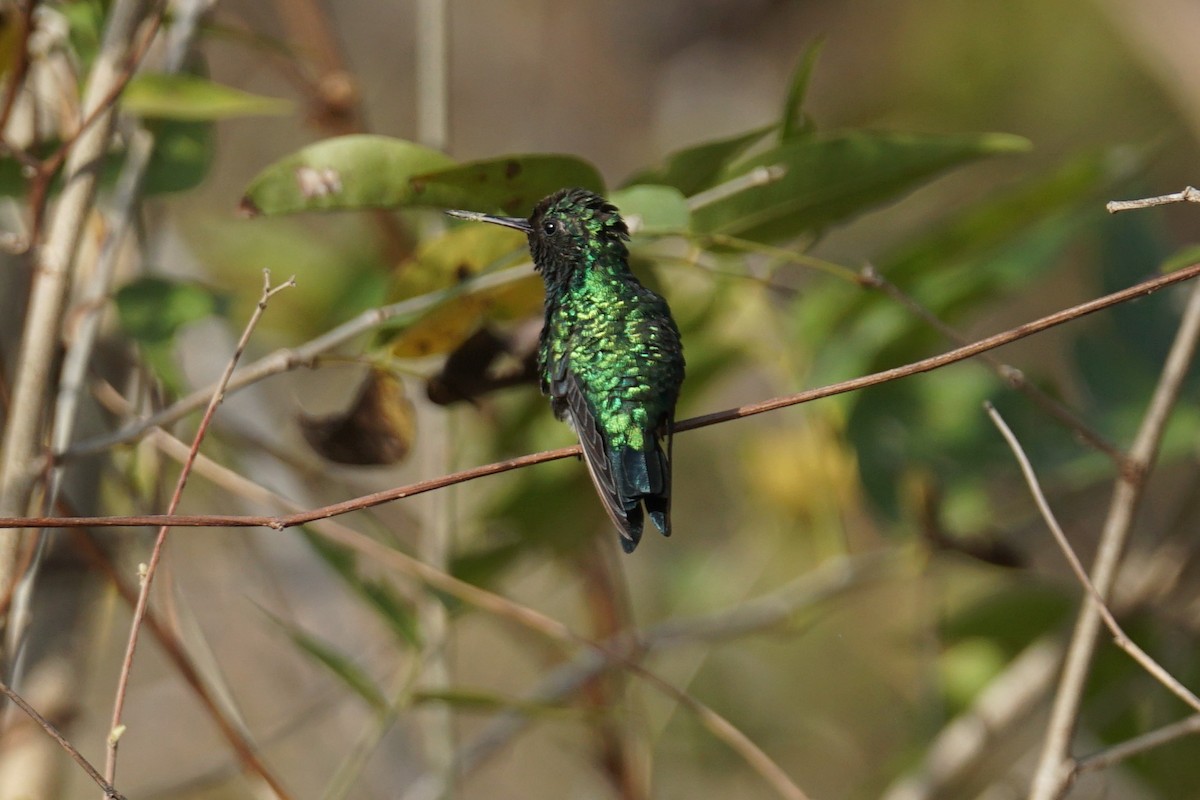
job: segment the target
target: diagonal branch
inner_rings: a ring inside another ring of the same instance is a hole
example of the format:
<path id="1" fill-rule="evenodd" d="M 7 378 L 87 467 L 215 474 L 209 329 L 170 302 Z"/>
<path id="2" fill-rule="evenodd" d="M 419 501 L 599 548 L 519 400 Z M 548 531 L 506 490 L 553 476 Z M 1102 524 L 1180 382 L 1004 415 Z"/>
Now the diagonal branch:
<path id="1" fill-rule="evenodd" d="M 1146 477 L 1155 460 L 1164 429 L 1192 360 L 1200 335 L 1200 284 L 1193 287 L 1182 319 L 1156 388 L 1128 456 L 1130 468 L 1118 476 L 1091 575 L 1091 582 L 1102 601 L 1107 599 L 1112 590 L 1120 561 L 1144 487 Z M 1098 604 L 1089 601 L 1081 609 L 1068 650 L 1041 755 L 1031 788 L 1030 800 L 1056 800 L 1068 789 L 1075 773 L 1069 751 L 1101 622 Z"/>
<path id="2" fill-rule="evenodd" d="M 1042 490 L 1032 465 L 1016 437 L 991 403 L 987 401 L 984 408 L 1005 439 L 1018 462 L 1040 512 L 1046 524 L 1077 578 L 1085 590 L 1113 637 L 1114 642 L 1159 682 L 1200 714 L 1200 699 L 1149 655 L 1126 634 L 1108 607 L 1105 599 L 1094 586 L 1057 520 Z"/>
<path id="3" fill-rule="evenodd" d="M 115 789 L 111 782 L 107 781 L 52 724 L 18 694 L 5 684 L 0 681 L 0 694 L 4 695 L 32 719 L 67 752 L 70 756 L 102 789 L 107 800 L 125 800 L 124 796 Z"/>
<path id="4" fill-rule="evenodd" d="M 722 423 L 869 387 L 943 367 L 975 356 L 1065 323 L 1200 275 L 1200 263 L 1178 271 L 1147 280 L 1134 286 L 1060 311 L 945 353 L 902 366 L 841 382 L 681 421 L 674 426 L 677 433 Z M 306 511 L 280 516 L 226 515 L 173 516 L 168 519 L 162 515 L 92 517 L 0 517 L 0 529 L 15 527 L 152 526 L 169 523 L 174 527 L 265 527 L 281 529 L 332 517 L 420 494 L 475 479 L 541 463 L 579 455 L 580 447 L 575 445 L 484 465 Z M 141 424 L 149 426 L 163 424 L 156 415 Z M 244 371 L 237 371 L 231 381 L 231 386 Z M 90 447 L 79 452 L 93 452 Z"/>
<path id="5" fill-rule="evenodd" d="M 224 372 L 218 382 L 184 463 L 165 516 L 166 520 L 160 527 L 149 562 L 142 577 L 140 591 L 134 611 L 129 638 L 118 681 L 107 747 L 105 775 L 109 783 L 115 779 L 117 750 L 121 731 L 123 707 L 141 627 L 147 609 L 150 587 L 163 550 L 171 518 L 178 506 L 200 446 L 218 406 L 224 398 L 224 389 L 233 371 L 269 301 L 278 292 L 295 285 L 294 277 L 275 287 L 271 287 L 269 273 L 264 269 L 264 286 L 262 295 L 248 322 Z"/>

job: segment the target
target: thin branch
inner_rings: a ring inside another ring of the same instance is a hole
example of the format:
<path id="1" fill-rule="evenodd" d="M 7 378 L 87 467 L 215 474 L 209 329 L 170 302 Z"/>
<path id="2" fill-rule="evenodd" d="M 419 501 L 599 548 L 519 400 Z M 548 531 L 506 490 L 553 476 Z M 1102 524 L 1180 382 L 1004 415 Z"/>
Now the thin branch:
<path id="1" fill-rule="evenodd" d="M 1106 209 L 1111 213 L 1117 213 L 1123 211 L 1184 202 L 1200 202 L 1200 190 L 1188 185 L 1182 191 L 1166 195 L 1126 201 L 1111 201 L 1106 204 Z"/>
<path id="2" fill-rule="evenodd" d="M 808 797 L 770 757 L 742 731 L 717 712 L 684 690 L 679 689 L 655 674 L 633 662 L 624 662 L 622 666 L 651 684 L 689 709 L 712 734 L 739 755 L 782 797 L 792 800 L 808 800 Z"/>
<path id="3" fill-rule="evenodd" d="M 1178 330 L 1146 413 L 1129 452 L 1128 459 L 1131 468 L 1118 476 L 1091 574 L 1091 581 L 1102 601 L 1111 594 L 1120 561 L 1144 487 L 1146 477 L 1156 457 L 1166 423 L 1187 373 L 1200 337 L 1200 284 L 1193 287 Z M 1097 604 L 1087 602 L 1080 611 L 1067 653 L 1039 762 L 1032 782 L 1030 800 L 1056 800 L 1065 793 L 1074 775 L 1069 751 L 1101 622 Z"/>
<path id="4" fill-rule="evenodd" d="M 1010 387 L 1022 393 L 1048 414 L 1057 420 L 1085 442 L 1106 455 L 1121 469 L 1125 468 L 1125 455 L 1119 448 L 1077 416 L 1072 410 L 1027 380 L 1022 371 L 1003 362 L 989 354 L 981 354 L 980 358 Z M 871 266 L 867 266 L 860 272 L 860 282 L 864 285 L 881 291 L 919 317 L 949 340 L 960 345 L 966 344 L 968 340 L 910 295 L 905 292 Z"/>
<path id="5" fill-rule="evenodd" d="M 873 577 L 890 563 L 895 554 L 882 551 L 832 560 L 802 575 L 774 591 L 721 611 L 693 618 L 669 620 L 640 632 L 635 642 L 625 635 L 603 642 L 603 648 L 610 653 L 620 653 L 627 659 L 645 659 L 651 655 L 676 648 L 732 640 L 781 628 L 803 610 L 827 601 Z M 550 671 L 535 689 L 525 695 L 518 707 L 500 713 L 473 739 L 460 750 L 456 758 L 455 773 L 466 774 L 480 767 L 530 725 L 532 719 L 520 709 L 558 704 L 580 691 L 584 684 L 620 662 L 589 650 Z M 431 789 L 442 777 L 428 772 L 414 782 L 402 800 L 424 800 L 437 794 Z"/>
<path id="6" fill-rule="evenodd" d="M 898 778 L 881 796 L 881 800 L 929 800 L 948 796 L 947 788 L 978 770 L 980 762 L 994 754 L 997 742 L 1004 741 L 1013 725 L 1029 715 L 1043 702 L 1043 697 L 1054 680 L 1063 649 L 1055 637 L 1043 636 L 1027 646 L 975 697 L 970 707 L 943 726 L 916 765 L 906 774 Z"/>
<path id="7" fill-rule="evenodd" d="M 1192 715 L 1179 721 L 1141 735 L 1082 759 L 1077 762 L 1074 770 L 1076 774 L 1108 768 L 1129 758 L 1157 748 L 1183 737 L 1200 733 L 1200 715 Z"/>
<path id="8" fill-rule="evenodd" d="M 160 527 L 149 562 L 142 577 L 139 596 L 134 611 L 129 638 L 118 681 L 107 745 L 105 776 L 111 783 L 115 778 L 117 750 L 122 729 L 122 712 L 142 622 L 146 612 L 151 584 L 159 562 L 170 526 L 169 520 L 178 506 L 200 446 L 218 406 L 224 398 L 225 388 L 250 337 L 271 298 L 280 291 L 295 285 L 294 277 L 275 287 L 271 287 L 269 272 L 264 270 L 264 285 L 261 297 L 245 328 L 232 356 L 217 385 L 194 438 L 187 458 L 184 462 L 165 516 L 169 519 Z"/>
<path id="9" fill-rule="evenodd" d="M 1148 280 L 1126 289 L 1052 314 L 954 350 L 902 366 L 837 383 L 681 421 L 675 425 L 675 432 L 685 432 L 877 385 L 956 363 L 1084 316 L 1151 293 L 1165 287 L 1200 275 L 1200 263 Z M 575 445 L 497 462 L 344 501 L 308 511 L 279 516 L 221 515 L 176 516 L 168 519 L 161 515 L 63 518 L 59 517 L 0 517 L 0 529 L 15 527 L 156 526 L 169 522 L 173 527 L 264 527 L 282 529 L 367 508 L 475 479 L 537 464 L 579 455 L 580 447 Z M 163 413 L 135 425 L 134 435 L 141 434 Z M 240 369 L 230 382 L 232 388 L 238 376 L 248 372 Z M 280 351 L 285 362 L 291 351 Z M 126 432 L 118 432 L 117 439 L 123 441 Z M 239 385 L 245 385 L 254 379 L 249 377 Z M 92 452 L 92 446 L 77 451 Z"/>
<path id="10" fill-rule="evenodd" d="M 1105 601 L 1091 581 L 1058 522 L 1043 493 L 1033 467 L 1019 442 L 1009 427 L 991 403 L 986 401 L 985 410 L 1008 444 L 1018 462 L 1043 519 L 1063 553 L 1076 577 L 1084 588 L 1113 637 L 1115 644 L 1127 653 L 1144 669 L 1169 690 L 1200 714 L 1200 699 L 1127 636 L 1111 612 Z"/>
<path id="11" fill-rule="evenodd" d="M 109 800 L 125 800 L 124 796 L 118 792 L 110 782 L 105 779 L 51 723 L 40 714 L 19 695 L 4 683 L 0 681 L 0 694 L 4 695 L 40 726 L 43 730 L 61 746 L 68 754 L 92 779 L 103 790 L 105 798 Z"/>
<path id="12" fill-rule="evenodd" d="M 144 615 L 144 623 L 156 640 L 164 653 L 232 749 L 244 772 L 256 776 L 272 789 L 279 800 L 288 800 L 291 796 L 259 756 L 255 745 L 222 709 L 197 668 L 174 633 L 163 624 L 152 610 L 147 608 Z M 95 540 L 89 530 L 74 530 L 77 545 L 88 559 L 102 572 L 131 609 L 136 607 L 139 592 L 123 579 L 112 561 Z"/>
<path id="13" fill-rule="evenodd" d="M 684 431 L 741 418 L 834 395 L 862 389 L 912 375 L 927 372 L 986 352 L 1084 316 L 1151 293 L 1165 287 L 1200 275 L 1200 264 L 1194 264 L 1179 271 L 1155 277 L 1131 287 L 1060 311 L 945 353 L 902 366 L 827 386 L 683 421 L 674 426 L 676 431 Z"/>
<path id="14" fill-rule="evenodd" d="M 596 642 L 572 631 L 568 626 L 544 614 L 445 573 L 344 525 L 328 519 L 315 522 L 313 529 L 331 541 L 347 547 L 381 565 L 415 579 L 432 588 L 452 596 L 476 608 L 536 632 L 560 644 L 573 644 L 586 648 L 588 661 L 602 667 L 616 665 L 638 669 L 629 636 L 619 637 L 618 641 Z M 701 620 L 663 624 L 660 634 L 652 630 L 646 640 L 653 646 L 669 646 L 702 639 L 701 629 L 710 637 L 732 636 L 778 625 L 802 603 L 812 603 L 842 589 L 877 561 L 873 557 L 850 563 L 839 563 L 824 567 L 771 594 L 729 612 L 713 616 L 711 623 Z M 709 709 L 704 723 L 737 752 L 749 756 L 748 763 L 774 785 L 788 785 L 784 796 L 798 800 L 804 795 L 764 753 L 719 715 Z M 268 502 L 292 505 L 289 501 L 223 467 L 200 456 L 197 469 L 227 485 L 236 486 L 240 493 Z M 432 798 L 442 795 L 446 775 L 437 774 L 415 784 L 409 795 Z M 159 430 L 158 442 L 169 455 L 188 456 L 173 449 L 183 444 Z M 642 652 L 642 644 L 636 643 L 637 652 Z"/>

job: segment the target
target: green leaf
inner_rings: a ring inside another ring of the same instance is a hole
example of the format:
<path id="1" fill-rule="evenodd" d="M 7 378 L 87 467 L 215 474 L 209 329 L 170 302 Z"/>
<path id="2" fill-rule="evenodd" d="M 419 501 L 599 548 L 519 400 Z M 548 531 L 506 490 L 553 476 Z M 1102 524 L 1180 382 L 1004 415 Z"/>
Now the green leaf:
<path id="1" fill-rule="evenodd" d="M 377 711 L 386 711 L 389 705 L 374 681 L 348 656 L 327 642 L 299 628 L 264 610 L 268 617 L 286 633 L 296 647 L 324 667 L 347 687 Z"/>
<path id="2" fill-rule="evenodd" d="M 213 129 L 212 123 L 169 120 L 151 120 L 146 126 L 155 136 L 155 143 L 143 183 L 143 191 L 149 195 L 184 191 L 199 185 L 208 174 L 215 152 Z M 114 182 L 121 165 L 119 161 L 109 160 L 106 178 Z"/>
<path id="3" fill-rule="evenodd" d="M 616 206 L 634 234 L 687 230 L 690 226 L 690 214 L 685 196 L 676 189 L 670 186 L 638 185 L 614 191 L 608 198 Z"/>
<path id="4" fill-rule="evenodd" d="M 324 210 L 352 210 L 370 208 L 391 208 L 422 204 L 423 192 L 412 185 L 411 178 L 452 166 L 454 160 L 440 152 L 408 141 L 381 136 L 356 134 L 327 139 L 304 148 L 272 164 L 254 177 L 241 202 L 241 210 L 248 215 L 267 215 Z"/>
<path id="5" fill-rule="evenodd" d="M 176 281 L 156 276 L 146 276 L 125 285 L 115 295 L 120 326 L 132 337 L 142 344 L 157 344 L 172 340 L 182 326 L 224 310 L 225 299 L 212 290 L 199 284 Z"/>
<path id="6" fill-rule="evenodd" d="M 604 194 L 604 183 L 594 165 L 573 156 L 532 154 L 477 161 L 412 177 L 409 182 L 418 197 L 413 204 L 488 212 L 500 211 L 505 214 L 526 216 L 543 197 L 565 187 L 578 187 Z"/>
<path id="7" fill-rule="evenodd" d="M 131 79 L 122 96 L 122 106 L 126 110 L 143 117 L 194 121 L 256 115 L 285 115 L 292 112 L 293 104 L 288 100 L 257 95 L 217 83 L 202 77 L 182 74 L 140 73 Z"/>
<path id="8" fill-rule="evenodd" d="M 641 171 L 626 181 L 625 186 L 656 184 L 674 187 L 688 197 L 711 186 L 728 164 L 777 127 L 770 125 L 725 138 L 707 142 L 683 149 L 670 155 L 661 166 Z"/>
<path id="9" fill-rule="evenodd" d="M 229 299 L 199 284 L 174 281 L 156 276 L 148 276 L 136 280 L 117 291 L 115 298 L 119 324 L 126 333 L 139 343 L 144 362 L 170 392 L 179 392 L 184 388 L 184 383 L 174 351 L 174 338 L 184 325 L 217 313 L 224 313 Z"/>
<path id="10" fill-rule="evenodd" d="M 722 175 L 732 190 L 692 208 L 694 225 L 701 232 L 722 233 L 758 241 L 785 241 L 807 232 L 813 232 L 898 197 L 949 168 L 987 156 L 1024 151 L 1030 146 L 1026 139 L 1006 134 L 990 134 L 947 136 L 894 133 L 848 133 L 794 140 L 737 164 Z"/>
<path id="11" fill-rule="evenodd" d="M 812 126 L 803 111 L 803 105 L 815 66 L 824 45 L 824 38 L 818 38 L 806 48 L 792 77 L 781 120 L 780 131 L 780 141 L 785 142 L 811 132 Z"/>
<path id="12" fill-rule="evenodd" d="M 148 120 L 145 127 L 155 136 L 154 147 L 143 182 L 143 192 L 148 195 L 181 191 L 193 188 L 206 177 L 214 155 L 212 123 L 168 120 Z M 12 158 L 0 158 L 0 196 L 22 196 L 29 190 L 29 182 L 20 163 Z M 101 183 L 107 188 L 114 185 L 123 166 L 122 152 L 115 151 L 107 154 L 102 164 Z M 62 143 L 56 140 L 48 140 L 31 147 L 31 154 L 38 158 L 48 158 Z M 56 195 L 61 188 L 61 170 L 53 177 L 50 188 L 51 195 Z"/>

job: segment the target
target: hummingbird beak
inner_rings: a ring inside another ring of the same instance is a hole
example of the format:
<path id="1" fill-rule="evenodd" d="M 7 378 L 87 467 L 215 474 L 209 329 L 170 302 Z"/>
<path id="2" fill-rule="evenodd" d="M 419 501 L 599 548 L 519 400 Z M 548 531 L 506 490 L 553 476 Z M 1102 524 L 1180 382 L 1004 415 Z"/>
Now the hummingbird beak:
<path id="1" fill-rule="evenodd" d="M 462 210 L 446 210 L 446 214 L 453 217 L 472 221 L 487 222 L 519 230 L 527 234 L 532 233 L 532 227 L 527 219 L 516 217 L 507 217 L 495 216 L 477 212 Z"/>

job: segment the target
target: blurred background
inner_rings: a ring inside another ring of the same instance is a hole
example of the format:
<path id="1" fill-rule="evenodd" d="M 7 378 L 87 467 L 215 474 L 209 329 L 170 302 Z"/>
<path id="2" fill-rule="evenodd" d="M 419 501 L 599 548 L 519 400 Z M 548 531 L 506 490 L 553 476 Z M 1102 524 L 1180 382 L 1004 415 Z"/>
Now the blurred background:
<path id="1" fill-rule="evenodd" d="M 413 2 L 219 2 L 202 24 L 189 70 L 249 93 L 291 101 L 287 109 L 212 123 L 194 187 L 148 197 L 115 289 L 155 278 L 202 289 L 209 304 L 156 351 L 113 313 L 95 371 L 123 376 L 143 413 L 219 375 L 262 288 L 262 269 L 298 283 L 272 300 L 245 359 L 300 345 L 371 308 L 437 288 L 438 243 L 455 232 L 435 210 L 239 217 L 238 204 L 256 175 L 300 148 L 331 136 L 363 131 L 427 143 L 460 162 L 529 153 L 565 153 L 591 163 L 612 191 L 684 148 L 779 123 L 804 54 L 821 43 L 802 104 L 805 131 L 1019 135 L 1031 144 L 883 191 L 837 219 L 737 245 L 689 235 L 634 237 L 634 269 L 668 298 L 683 331 L 689 371 L 677 416 L 687 418 L 901 365 L 957 346 L 906 305 L 819 265 L 871 266 L 970 341 L 1193 262 L 1198 213 L 1188 204 L 1108 216 L 1105 200 L 1171 193 L 1194 181 L 1200 108 L 1200 6 L 1183 0 L 846 0 L 741 0 L 445 3 L 446 127 L 416 111 L 436 90 L 418 59 L 432 32 Z M 623 556 L 579 461 L 568 459 L 477 480 L 345 517 L 339 522 L 601 640 L 633 630 L 647 643 L 643 666 L 726 717 L 813 798 L 1004 798 L 1024 796 L 1039 750 L 1063 644 L 1083 595 L 1041 522 L 1011 454 L 981 408 L 991 399 L 1021 438 L 1067 533 L 1086 564 L 1092 556 L 1118 469 L 1094 441 L 1127 449 L 1161 369 L 1188 289 L 1178 287 L 1025 340 L 994 354 L 1081 421 L 1069 428 L 981 361 L 680 435 L 675 442 L 675 534 Z M 186 681 L 156 641 L 147 638 L 132 679 L 118 785 L 131 798 L 271 797 L 243 767 L 194 694 L 201 681 L 295 798 L 773 797 L 779 794 L 701 723 L 686 702 L 628 670 L 574 673 L 588 652 L 425 586 L 385 564 L 334 545 L 313 529 L 176 529 L 153 601 L 200 676 Z M 368 332 L 312 363 L 228 396 L 203 452 L 304 509 L 575 441 L 530 382 L 433 403 L 426 389 L 469 333 L 485 328 L 506 342 L 499 364 L 518 361 L 537 331 L 539 298 L 521 295 L 447 323 L 422 329 L 435 355 L 423 357 L 403 332 Z M 1134 530 L 1114 608 L 1135 638 L 1187 685 L 1197 686 L 1197 377 L 1189 377 Z M 68 736 L 94 762 L 101 757 L 130 612 L 106 580 L 65 541 L 62 572 L 49 563 L 39 584 L 26 684 L 63 704 Z M 1081 756 L 1181 718 L 1187 710 L 1108 642 L 1100 645 L 1074 749 Z M 160 511 L 178 474 L 178 464 L 147 438 L 77 466 L 74 502 L 93 514 Z M 1069 797 L 1188 798 L 1200 794 L 1200 741 L 1185 738 L 1079 780 Z M 389 467 L 337 463 L 313 440 L 357 399 L 366 380 L 374 393 L 368 440 L 385 442 Z M 189 483 L 183 513 L 280 513 L 284 506 L 202 472 Z M 130 583 L 149 550 L 148 533 L 94 533 Z M 96 582 L 61 623 L 43 613 L 81 570 Z M 480 264 L 524 259 L 522 238 L 497 236 L 471 250 Z M 993 713 L 980 749 L 950 726 L 986 699 Z M 103 21 L 105 3 L 43 3 L 77 28 Z M 95 785 L 57 754 L 59 797 L 93 796 Z M 88 415 L 78 439 L 121 426 L 121 411 Z M 929 763 L 950 742 L 964 758 L 939 773 Z M 195 414 L 173 430 L 190 442 Z M 6 329 L 6 364 L 18 329 Z"/>

